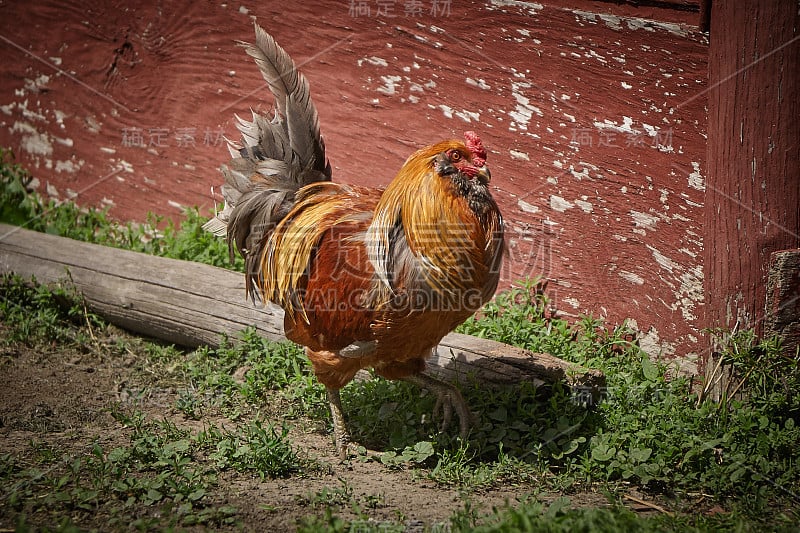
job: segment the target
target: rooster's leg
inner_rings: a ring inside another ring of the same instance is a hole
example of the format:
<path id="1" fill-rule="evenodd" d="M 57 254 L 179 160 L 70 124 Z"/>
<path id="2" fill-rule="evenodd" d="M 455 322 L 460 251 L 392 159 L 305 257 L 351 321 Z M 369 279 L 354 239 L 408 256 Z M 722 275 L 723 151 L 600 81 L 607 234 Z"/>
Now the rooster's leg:
<path id="1" fill-rule="evenodd" d="M 430 391 L 436 395 L 438 399 L 435 407 L 434 412 L 442 411 L 442 419 L 441 430 L 444 431 L 449 424 L 452 417 L 452 412 L 454 409 L 459 418 L 460 426 L 460 437 L 465 440 L 469 432 L 471 421 L 471 415 L 466 402 L 460 392 L 455 386 L 425 374 L 417 374 L 409 376 L 403 378 L 404 380 L 415 384 Z"/>
<path id="2" fill-rule="evenodd" d="M 339 390 L 327 387 L 327 394 L 331 412 L 334 430 L 335 443 L 341 460 L 347 460 L 348 449 L 350 442 L 350 437 L 343 413 Z"/>

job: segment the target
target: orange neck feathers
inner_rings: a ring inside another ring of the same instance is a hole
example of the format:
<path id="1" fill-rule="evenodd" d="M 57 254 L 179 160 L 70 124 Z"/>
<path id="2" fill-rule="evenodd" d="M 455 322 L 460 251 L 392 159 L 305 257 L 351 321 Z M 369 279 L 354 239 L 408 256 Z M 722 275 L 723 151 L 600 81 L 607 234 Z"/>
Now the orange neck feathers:
<path id="1" fill-rule="evenodd" d="M 486 199 L 489 204 L 480 216 L 471 208 L 468 198 L 460 194 L 454 181 L 448 176 L 440 176 L 436 170 L 436 157 L 445 152 L 456 150 L 470 155 L 470 147 L 459 141 L 452 140 L 442 142 L 419 150 L 411 155 L 382 195 L 376 208 L 374 220 L 367 233 L 367 248 L 383 293 L 387 295 L 399 286 L 406 286 L 411 280 L 398 279 L 396 259 L 409 251 L 416 259 L 416 275 L 421 276 L 430 289 L 439 292 L 456 292 L 489 284 L 491 294 L 498 283 L 491 272 L 500 256 L 502 245 L 502 218 L 487 190 Z"/>

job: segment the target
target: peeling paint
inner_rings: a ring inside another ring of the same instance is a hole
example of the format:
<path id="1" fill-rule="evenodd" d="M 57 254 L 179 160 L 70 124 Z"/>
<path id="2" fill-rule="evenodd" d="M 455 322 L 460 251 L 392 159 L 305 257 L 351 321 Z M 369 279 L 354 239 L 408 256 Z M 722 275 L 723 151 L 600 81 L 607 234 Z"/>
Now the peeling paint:
<path id="1" fill-rule="evenodd" d="M 377 92 L 390 96 L 396 94 L 397 85 L 402 79 L 400 76 L 391 75 L 387 76 L 381 76 L 382 81 L 385 82 L 383 86 L 377 88 Z"/>
<path id="2" fill-rule="evenodd" d="M 527 10 L 530 15 L 535 15 L 545 7 L 541 4 L 532 2 L 516 0 L 491 0 L 491 5 L 493 8 L 512 7 L 519 7 Z"/>
<path id="3" fill-rule="evenodd" d="M 659 266 L 673 276 L 671 280 L 662 278 L 663 283 L 671 288 L 674 299 L 673 303 L 667 303 L 664 299 L 660 300 L 665 306 L 674 311 L 679 311 L 684 320 L 694 321 L 698 318 L 695 313 L 696 306 L 703 303 L 703 269 L 701 265 L 689 266 L 684 266 L 661 253 L 652 246 L 646 245 L 652 254 L 654 259 Z"/>
<path id="4" fill-rule="evenodd" d="M 72 161 L 74 160 L 68 160 L 64 161 L 56 161 L 55 168 L 55 172 L 59 173 L 63 172 L 74 173 L 81 169 L 84 163 L 84 160 Z"/>
<path id="5" fill-rule="evenodd" d="M 700 164 L 696 162 L 691 162 L 693 170 L 688 176 L 688 186 L 691 188 L 702 191 L 705 191 L 705 182 L 703 177 L 700 172 Z"/>
<path id="6" fill-rule="evenodd" d="M 53 152 L 53 145 L 47 133 L 40 133 L 31 123 L 16 121 L 11 129 L 11 132 L 23 134 L 20 143 L 21 149 L 33 155 L 48 157 L 52 156 Z"/>
<path id="7" fill-rule="evenodd" d="M 453 109 L 445 104 L 441 104 L 437 107 L 442 110 L 443 113 L 446 118 L 453 118 Z"/>
<path id="8" fill-rule="evenodd" d="M 540 209 L 536 206 L 529 203 L 521 199 L 519 199 L 517 203 L 521 210 L 528 213 L 537 213 Z"/>
<path id="9" fill-rule="evenodd" d="M 512 95 L 516 102 L 516 106 L 514 110 L 507 113 L 516 123 L 521 129 L 526 130 L 529 122 L 534 114 L 541 117 L 543 114 L 539 108 L 531 104 L 529 98 L 523 95 L 520 91 L 521 89 L 530 88 L 532 84 L 525 82 L 514 82 L 512 85 Z"/>
<path id="10" fill-rule="evenodd" d="M 574 204 L 578 206 L 583 212 L 588 213 L 592 213 L 593 211 L 593 205 L 589 202 L 584 199 L 575 199 Z"/>
<path id="11" fill-rule="evenodd" d="M 456 111 L 455 115 L 459 118 L 468 123 L 475 121 L 476 122 L 480 122 L 480 114 L 476 112 L 466 110 Z"/>
<path id="12" fill-rule="evenodd" d="M 629 319 L 626 324 L 633 330 L 638 332 L 637 338 L 640 346 L 643 351 L 651 356 L 658 357 L 667 357 L 675 354 L 676 350 L 674 344 L 661 339 L 658 330 L 652 326 L 645 332 L 642 331 L 635 320 Z"/>
<path id="13" fill-rule="evenodd" d="M 384 59 L 376 56 L 367 57 L 363 58 L 357 60 L 357 64 L 360 68 L 365 62 L 375 66 L 388 67 L 388 62 Z"/>
<path id="14" fill-rule="evenodd" d="M 483 79 L 478 79 L 476 80 L 467 76 L 466 80 L 466 84 L 479 88 L 483 90 L 488 90 L 492 87 L 486 83 Z"/>
<path id="15" fill-rule="evenodd" d="M 645 245 L 651 252 L 656 262 L 664 269 L 671 273 L 677 269 L 680 269 L 680 265 L 671 259 L 667 257 L 660 252 L 655 248 L 649 245 Z"/>
<path id="16" fill-rule="evenodd" d="M 589 50 L 587 54 L 586 55 L 587 57 L 591 57 L 596 59 L 602 63 L 607 65 L 607 60 L 602 56 L 593 50 Z"/>
<path id="17" fill-rule="evenodd" d="M 680 288 L 675 294 L 680 312 L 685 320 L 692 321 L 698 318 L 694 313 L 695 306 L 699 303 L 703 301 L 703 269 L 700 265 L 690 268 L 680 276 Z"/>
<path id="18" fill-rule="evenodd" d="M 625 280 L 633 284 L 638 285 L 644 285 L 644 279 L 640 276 L 632 272 L 626 271 L 618 271 L 618 275 Z"/>
<path id="19" fill-rule="evenodd" d="M 551 209 L 559 212 L 563 212 L 574 207 L 574 204 L 557 195 L 550 195 L 550 205 Z"/>
<path id="20" fill-rule="evenodd" d="M 635 227 L 644 229 L 655 230 L 659 217 L 646 213 L 631 210 L 629 214 L 633 219 Z"/>
<path id="21" fill-rule="evenodd" d="M 701 208 L 704 206 L 703 205 L 697 202 L 692 201 L 687 198 L 684 198 L 684 201 L 688 206 L 696 208 Z"/>
<path id="22" fill-rule="evenodd" d="M 606 129 L 621 133 L 632 134 L 638 133 L 632 128 L 633 120 L 631 117 L 623 116 L 623 123 L 620 125 L 608 119 L 604 119 L 603 122 L 595 121 L 593 123 L 596 128 L 601 129 Z"/>
<path id="23" fill-rule="evenodd" d="M 579 172 L 575 170 L 573 165 L 570 165 L 569 170 L 570 174 L 574 177 L 579 180 L 588 179 L 589 177 L 589 169 L 585 167 Z"/>

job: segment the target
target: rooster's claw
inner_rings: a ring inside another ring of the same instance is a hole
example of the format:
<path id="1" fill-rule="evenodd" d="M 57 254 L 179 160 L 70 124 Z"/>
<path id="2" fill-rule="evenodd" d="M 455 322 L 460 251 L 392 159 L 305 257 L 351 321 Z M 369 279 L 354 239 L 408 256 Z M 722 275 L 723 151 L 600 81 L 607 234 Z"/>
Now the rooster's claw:
<path id="1" fill-rule="evenodd" d="M 454 410 L 458 416 L 460 425 L 460 437 L 465 440 L 468 436 L 472 420 L 472 416 L 464 399 L 460 392 L 455 386 L 425 374 L 417 374 L 402 379 L 413 383 L 434 393 L 437 397 L 437 401 L 434 407 L 433 413 L 435 417 L 440 411 L 442 420 L 439 431 L 443 432 L 447 429 L 452 419 L 452 414 Z"/>

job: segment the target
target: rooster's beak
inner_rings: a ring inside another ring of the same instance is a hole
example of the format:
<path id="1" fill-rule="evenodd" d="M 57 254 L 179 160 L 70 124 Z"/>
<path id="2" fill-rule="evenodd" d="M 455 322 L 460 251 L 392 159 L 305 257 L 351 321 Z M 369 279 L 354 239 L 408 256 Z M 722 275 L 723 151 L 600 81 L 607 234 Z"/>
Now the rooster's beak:
<path id="1" fill-rule="evenodd" d="M 491 179 L 491 174 L 488 167 L 484 165 L 478 169 L 478 171 L 476 175 L 476 179 L 485 185 L 489 183 Z"/>

